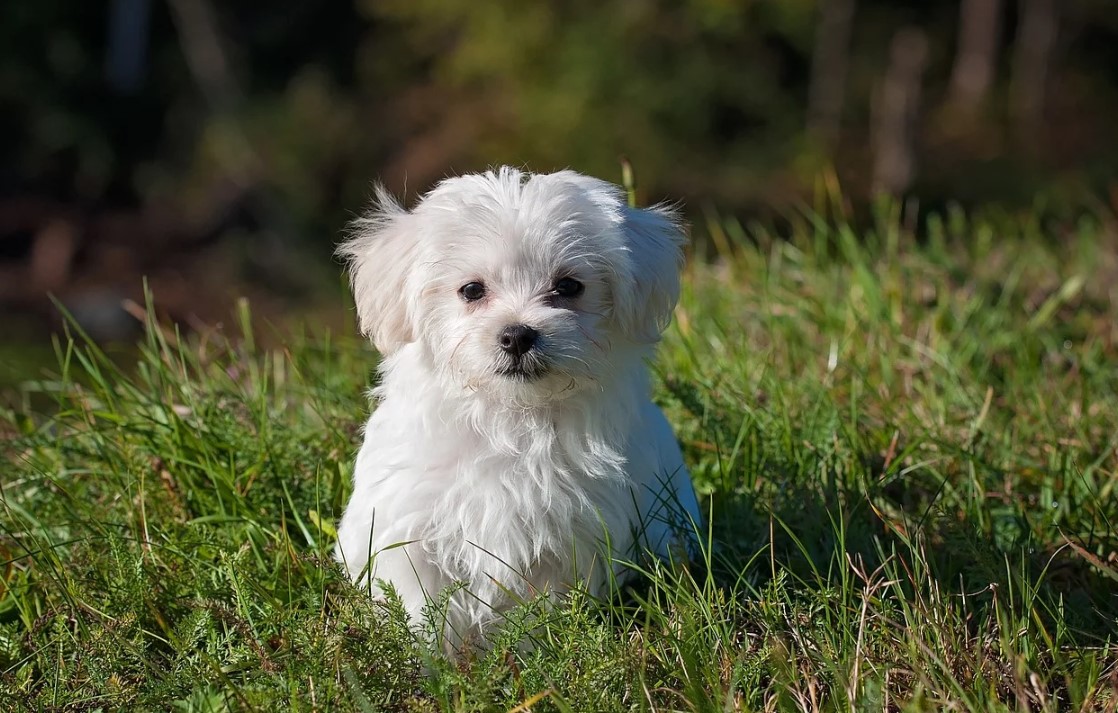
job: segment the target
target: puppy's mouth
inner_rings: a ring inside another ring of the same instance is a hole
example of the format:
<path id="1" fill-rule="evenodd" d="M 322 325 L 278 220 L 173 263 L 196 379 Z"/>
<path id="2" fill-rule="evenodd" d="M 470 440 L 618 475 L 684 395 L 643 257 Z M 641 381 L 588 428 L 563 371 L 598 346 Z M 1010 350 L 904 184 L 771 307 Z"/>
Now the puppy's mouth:
<path id="1" fill-rule="evenodd" d="M 526 359 L 522 358 L 496 369 L 496 373 L 501 376 L 512 380 L 528 382 L 537 380 L 543 377 L 549 370 L 547 363 L 539 359 Z"/>

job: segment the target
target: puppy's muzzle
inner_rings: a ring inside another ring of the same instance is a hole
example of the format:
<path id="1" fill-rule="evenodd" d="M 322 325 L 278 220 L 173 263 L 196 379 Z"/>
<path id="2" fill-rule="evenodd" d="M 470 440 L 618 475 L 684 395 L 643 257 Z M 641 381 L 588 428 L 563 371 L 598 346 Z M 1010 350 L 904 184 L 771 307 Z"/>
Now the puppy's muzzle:
<path id="1" fill-rule="evenodd" d="M 539 336 L 539 332 L 526 325 L 518 324 L 506 326 L 498 336 L 498 344 L 500 349 L 517 361 L 530 351 L 535 345 Z"/>
<path id="2" fill-rule="evenodd" d="M 532 380 L 542 376 L 548 367 L 547 360 L 541 352 L 541 335 L 535 329 L 523 324 L 505 326 L 497 336 L 497 345 L 507 358 L 507 362 L 497 370 L 501 375 L 518 380 Z"/>

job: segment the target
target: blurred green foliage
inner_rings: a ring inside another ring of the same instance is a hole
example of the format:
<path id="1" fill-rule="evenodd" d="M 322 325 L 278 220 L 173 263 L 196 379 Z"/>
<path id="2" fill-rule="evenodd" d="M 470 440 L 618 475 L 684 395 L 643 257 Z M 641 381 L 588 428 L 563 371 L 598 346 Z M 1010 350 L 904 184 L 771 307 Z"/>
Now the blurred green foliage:
<path id="1" fill-rule="evenodd" d="M 793 152 L 803 132 L 802 122 L 789 120 L 804 113 L 803 97 L 790 90 L 802 58 L 809 53 L 814 3 L 808 0 L 764 4 L 699 0 L 683 3 L 582 2 L 526 4 L 510 0 L 479 4 L 463 0 L 365 2 L 367 7 L 404 25 L 412 46 L 429 55 L 433 81 L 474 106 L 477 144 L 472 159 L 515 164 L 526 159 L 551 167 L 569 165 L 602 175 L 616 174 L 618 153 L 626 152 L 645 173 L 687 185 L 718 186 L 720 191 L 744 195 Z"/>
<path id="2" fill-rule="evenodd" d="M 216 103 L 190 60 L 191 37 L 172 1 L 137 2 L 151 11 L 139 40 L 145 49 L 138 86 L 113 89 L 108 70 L 115 4 L 44 2 L 6 4 L 0 16 L 0 195 L 33 192 L 91 207 L 171 203 L 187 215 L 205 215 L 227 187 L 267 198 L 262 221 L 279 232 L 329 241 L 365 200 L 371 180 L 382 178 L 394 191 L 415 193 L 446 174 L 505 162 L 543 170 L 566 166 L 615 179 L 620 156 L 629 157 L 645 181 L 643 199 L 682 198 L 695 209 L 707 200 L 731 211 L 786 204 L 808 194 L 817 175 L 833 166 L 846 191 L 859 205 L 869 197 L 872 176 L 873 104 L 890 65 L 890 43 L 901 28 L 915 28 L 929 40 L 915 143 L 916 177 L 909 190 L 929 202 L 1030 204 L 1042 189 L 1053 195 L 1104 195 L 1118 162 L 1118 137 L 1111 127 L 1118 110 L 1118 19 L 1109 0 L 1071 0 L 1055 3 L 1054 42 L 1043 79 L 1043 122 L 1028 132 L 1014 131 L 1010 106 L 1022 14 L 1033 0 L 1002 2 L 994 46 L 994 80 L 976 113 L 958 112 L 949 101 L 949 84 L 958 48 L 960 2 L 852 0 L 848 38 L 835 44 L 843 65 L 837 133 L 826 140 L 808 131 L 812 82 L 829 64 L 812 62 L 828 32 L 819 30 L 824 0 L 574 0 L 528 3 L 511 0 L 363 0 L 316 4 L 279 0 L 262 5 L 244 0 L 197 3 L 213 16 L 208 32 L 226 67 L 227 100 Z"/>

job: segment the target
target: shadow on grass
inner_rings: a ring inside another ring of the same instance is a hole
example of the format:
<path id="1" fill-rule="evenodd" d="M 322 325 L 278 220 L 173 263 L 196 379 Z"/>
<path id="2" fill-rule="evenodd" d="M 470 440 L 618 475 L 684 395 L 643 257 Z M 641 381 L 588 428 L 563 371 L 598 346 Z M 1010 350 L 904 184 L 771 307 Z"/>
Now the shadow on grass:
<path id="1" fill-rule="evenodd" d="M 971 612 L 980 615 L 999 605 L 1008 605 L 1021 616 L 1037 615 L 1047 630 L 1066 626 L 1072 639 L 1081 645 L 1102 644 L 1113 637 L 1118 615 L 1113 571 L 1081 545 L 1041 543 L 1026 535 L 1006 546 L 987 527 L 962 514 L 942 512 L 933 505 L 905 520 L 891 521 L 874 503 L 889 501 L 884 493 L 846 491 L 835 483 L 795 486 L 777 470 L 758 477 L 771 483 L 762 497 L 748 494 L 716 495 L 713 500 L 713 555 L 710 575 L 723 590 L 740 589 L 743 582 L 754 592 L 761 592 L 779 574 L 789 575 L 801 590 L 849 585 L 852 562 L 870 572 L 894 560 L 913 577 L 901 584 L 906 595 L 914 597 L 931 586 L 953 598 L 966 597 Z M 1093 543 L 1105 551 L 1116 551 L 1118 544 L 1112 533 L 1105 533 Z"/>

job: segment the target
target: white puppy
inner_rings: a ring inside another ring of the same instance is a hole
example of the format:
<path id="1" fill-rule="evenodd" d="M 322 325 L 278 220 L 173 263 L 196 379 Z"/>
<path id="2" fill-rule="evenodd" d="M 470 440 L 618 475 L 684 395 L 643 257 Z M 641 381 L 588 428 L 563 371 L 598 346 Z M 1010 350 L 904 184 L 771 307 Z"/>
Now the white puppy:
<path id="1" fill-rule="evenodd" d="M 373 214 L 357 222 L 354 237 L 340 248 L 349 261 L 359 323 L 382 354 L 381 383 L 372 391 L 379 404 L 368 422 L 354 472 L 354 491 L 339 526 L 336 554 L 354 578 L 379 594 L 378 581 L 391 583 L 414 620 L 447 587 L 462 585 L 448 596 L 443 632 L 450 643 L 478 636 L 513 603 L 541 592 L 557 595 L 579 581 L 601 594 L 627 558 L 648 550 L 665 557 L 690 543 L 700 511 L 673 432 L 650 398 L 646 365 L 678 299 L 683 233 L 669 209 L 630 209 L 617 186 L 568 171 L 539 176 L 503 167 L 499 171 L 444 180 L 408 212 L 379 188 Z"/>

